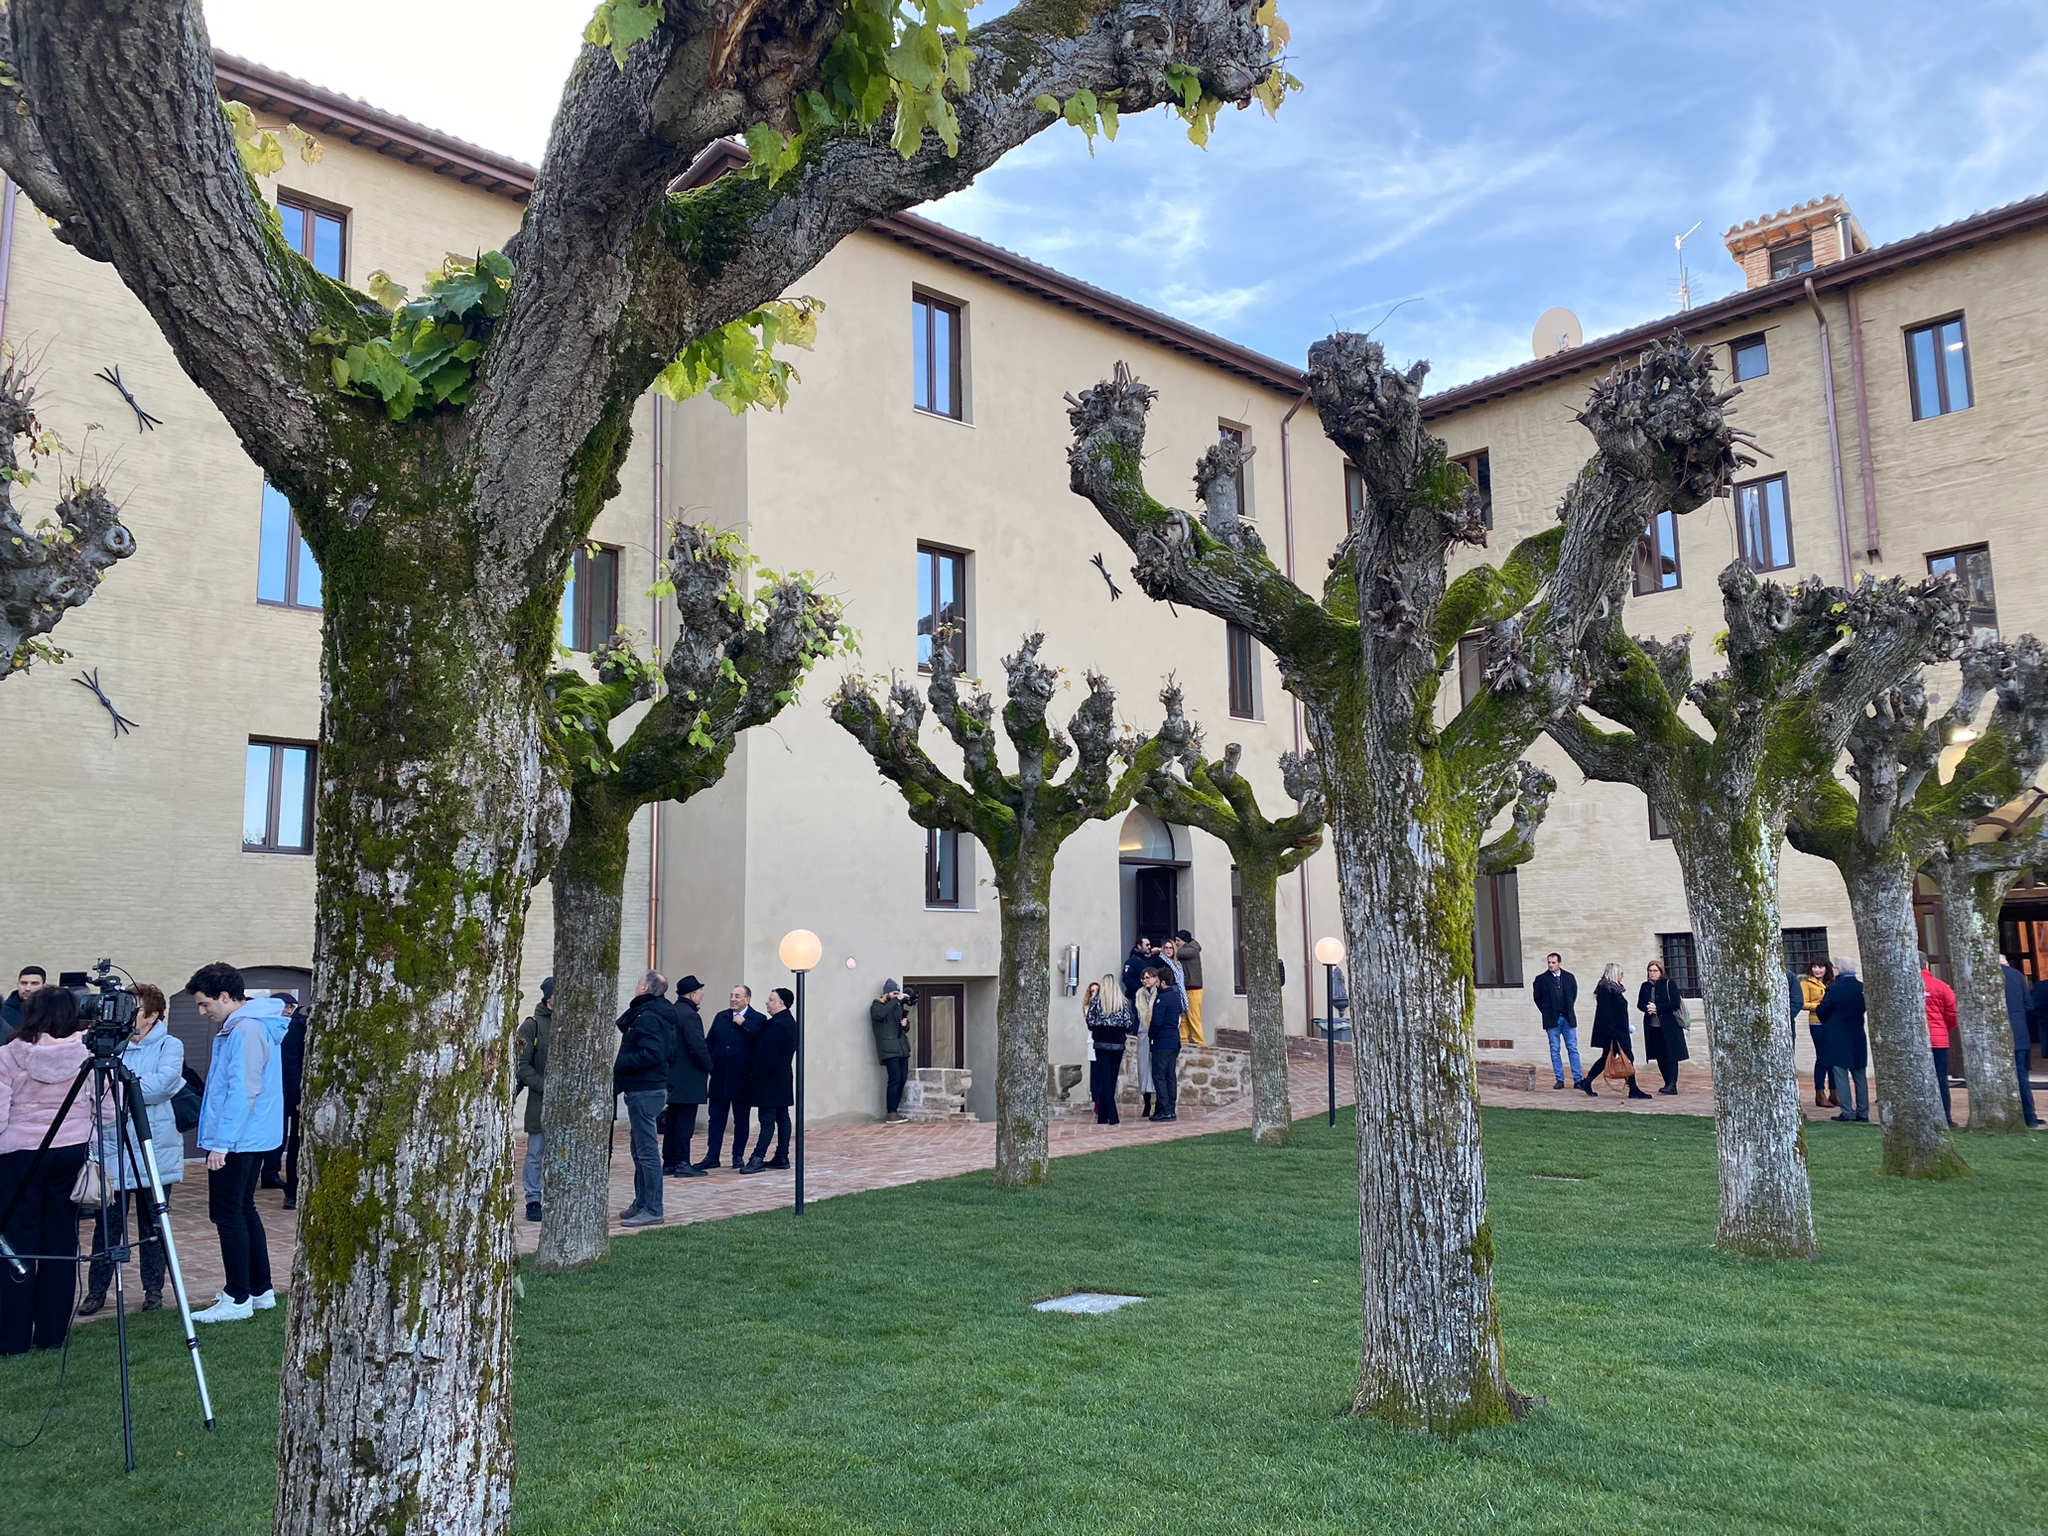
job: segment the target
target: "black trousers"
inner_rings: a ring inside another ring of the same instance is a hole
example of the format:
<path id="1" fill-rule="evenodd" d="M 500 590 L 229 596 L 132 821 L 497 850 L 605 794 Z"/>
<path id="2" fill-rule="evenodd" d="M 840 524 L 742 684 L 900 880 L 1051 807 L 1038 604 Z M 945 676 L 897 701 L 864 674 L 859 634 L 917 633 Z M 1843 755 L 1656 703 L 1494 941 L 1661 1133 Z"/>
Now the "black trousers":
<path id="1" fill-rule="evenodd" d="M 1097 1124 L 1120 1124 L 1120 1119 L 1117 1104 L 1117 1093 L 1123 1053 L 1120 1049 L 1112 1054 L 1096 1047 L 1090 1063 L 1090 1095 L 1095 1107 Z"/>
<path id="2" fill-rule="evenodd" d="M 899 1110 L 907 1080 L 909 1065 L 908 1055 L 888 1058 L 883 1063 L 887 1076 L 885 1113 L 896 1114 Z"/>
<path id="3" fill-rule="evenodd" d="M 124 1192 L 101 1213 L 95 1213 L 91 1264 L 89 1274 L 89 1291 L 103 1295 L 112 1284 L 114 1262 L 108 1248 L 128 1242 L 128 1208 L 133 1203 L 136 1234 L 148 1233 L 138 1244 L 141 1279 L 145 1294 L 161 1294 L 166 1276 L 166 1262 L 159 1231 L 147 1211 L 153 1196 L 146 1188 Z M 166 1186 L 166 1204 L 172 1186 Z"/>
<path id="4" fill-rule="evenodd" d="M 1155 1119 L 1177 1117 L 1177 1067 L 1181 1044 L 1176 1040 L 1170 1043 L 1154 1043 L 1150 1044 L 1155 1094 Z"/>
<path id="5" fill-rule="evenodd" d="M 1946 1121 L 1953 1125 L 1951 1094 L 1949 1079 L 1949 1047 L 1930 1047 L 1933 1060 L 1934 1070 Z"/>
<path id="6" fill-rule="evenodd" d="M 732 1166 L 737 1167 L 744 1161 L 748 1135 L 750 1106 L 744 1101 L 715 1100 L 710 1100 L 705 1163 L 712 1166 L 718 1165 L 729 1117 L 732 1122 Z"/>
<path id="7" fill-rule="evenodd" d="M 1817 1025 L 1809 1025 L 1809 1033 L 1815 1051 L 1814 1078 L 1814 1086 L 1817 1096 L 1823 1093 L 1829 1086 L 1830 1078 L 1823 1045 L 1823 1029 Z"/>
<path id="8" fill-rule="evenodd" d="M 76 1259 L 63 1257 L 77 1254 L 79 1214 L 69 1195 L 86 1155 L 86 1141 L 66 1146 L 52 1146 L 30 1178 L 34 1148 L 0 1155 L 0 1210 L 20 1191 L 21 1197 L 5 1227 L 6 1239 L 17 1254 L 57 1255 L 56 1259 L 21 1259 L 25 1273 L 17 1277 L 11 1265 L 0 1264 L 0 1355 L 23 1355 L 33 1347 L 55 1350 L 64 1343 L 75 1300 Z"/>
<path id="9" fill-rule="evenodd" d="M 694 1136 L 699 1104 L 670 1102 L 667 1107 L 667 1122 L 663 1138 L 662 1161 L 664 1168 L 673 1168 L 689 1162 L 690 1144 Z"/>
<path id="10" fill-rule="evenodd" d="M 218 1230 L 222 1254 L 225 1293 L 237 1303 L 273 1288 L 265 1230 L 254 1201 L 264 1152 L 236 1152 L 226 1154 L 223 1168 L 209 1171 L 209 1218 Z"/>
<path id="11" fill-rule="evenodd" d="M 787 1158 L 792 1135 L 791 1111 L 787 1106 L 765 1106 L 754 1106 L 759 1125 L 758 1139 L 753 1152 L 754 1159 L 767 1160 L 771 1131 L 776 1137 L 775 1158 Z"/>
<path id="12" fill-rule="evenodd" d="M 288 1198 L 295 1198 L 297 1191 L 297 1168 L 300 1145 L 300 1116 L 298 1102 L 289 1102 L 285 1111 L 285 1140 L 279 1147 L 264 1155 L 261 1173 L 263 1179 L 282 1183 Z"/>

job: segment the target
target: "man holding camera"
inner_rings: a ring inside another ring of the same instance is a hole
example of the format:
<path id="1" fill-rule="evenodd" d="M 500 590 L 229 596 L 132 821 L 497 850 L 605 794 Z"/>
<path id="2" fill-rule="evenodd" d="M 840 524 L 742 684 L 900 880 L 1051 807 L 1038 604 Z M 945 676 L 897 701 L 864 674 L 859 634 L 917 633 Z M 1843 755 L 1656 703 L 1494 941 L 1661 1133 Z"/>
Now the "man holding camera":
<path id="1" fill-rule="evenodd" d="M 910 1013 L 918 1001 L 915 988 L 900 987 L 895 978 L 885 980 L 883 993 L 870 1005 L 870 1019 L 879 1061 L 886 1073 L 886 1089 L 884 1123 L 904 1123 L 906 1117 L 899 1111 L 908 1075 L 911 1050 L 908 1035 Z"/>
<path id="2" fill-rule="evenodd" d="M 254 1199 L 263 1160 L 284 1141 L 283 1041 L 290 1022 L 282 1001 L 273 997 L 247 998 L 242 974 L 227 962 L 214 962 L 197 970 L 186 984 L 201 1017 L 216 1026 L 197 1136 L 209 1173 L 209 1215 L 220 1236 L 225 1286 L 213 1306 L 193 1315 L 196 1322 L 240 1321 L 276 1306 L 266 1235 Z"/>

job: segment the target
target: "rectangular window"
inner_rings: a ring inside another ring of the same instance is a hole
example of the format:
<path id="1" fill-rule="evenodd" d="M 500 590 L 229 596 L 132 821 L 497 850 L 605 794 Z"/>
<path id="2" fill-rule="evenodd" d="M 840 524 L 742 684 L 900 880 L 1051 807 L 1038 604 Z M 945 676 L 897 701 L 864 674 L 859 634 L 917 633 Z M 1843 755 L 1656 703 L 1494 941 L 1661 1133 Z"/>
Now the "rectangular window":
<path id="1" fill-rule="evenodd" d="M 1234 479 L 1238 516 L 1246 518 L 1254 516 L 1249 497 L 1248 473 L 1242 459 L 1249 448 L 1247 428 L 1227 422 L 1219 422 L 1218 429 L 1219 441 L 1235 444 L 1240 451 L 1240 464 Z"/>
<path id="2" fill-rule="evenodd" d="M 1474 933 L 1476 986 L 1482 987 L 1520 988 L 1523 984 L 1517 872 L 1512 870 L 1498 875 L 1481 876 L 1477 882 Z"/>
<path id="3" fill-rule="evenodd" d="M 927 829 L 926 845 L 925 903 L 927 907 L 956 908 L 960 905 L 960 863 L 958 833 L 947 829 Z"/>
<path id="4" fill-rule="evenodd" d="M 295 515 L 286 496 L 266 482 L 263 487 L 259 550 L 258 603 L 319 611 L 321 607 L 321 573 L 312 552 L 297 527 Z"/>
<path id="5" fill-rule="evenodd" d="M 919 411 L 964 420 L 962 381 L 962 312 L 961 307 L 922 293 L 913 293 L 913 404 Z"/>
<path id="6" fill-rule="evenodd" d="M 1647 801 L 1648 809 L 1648 823 L 1650 840 L 1669 840 L 1671 834 L 1669 829 L 1665 824 L 1653 801 Z"/>
<path id="7" fill-rule="evenodd" d="M 243 849 L 247 852 L 304 854 L 312 851 L 313 801 L 315 750 L 314 745 L 253 739 L 248 743 L 245 771 Z"/>
<path id="8" fill-rule="evenodd" d="M 1354 530 L 1358 527 L 1364 512 L 1365 500 L 1365 489 L 1362 474 L 1355 466 L 1347 463 L 1345 467 L 1345 485 L 1347 520 L 1347 530 Z"/>
<path id="9" fill-rule="evenodd" d="M 1233 718 L 1257 719 L 1258 647 L 1250 633 L 1233 624 L 1226 624 L 1227 663 L 1229 682 L 1229 713 Z"/>
<path id="10" fill-rule="evenodd" d="M 345 280 L 346 211 L 318 206 L 283 193 L 277 203 L 284 243 L 304 257 L 317 271 L 338 281 Z"/>
<path id="11" fill-rule="evenodd" d="M 1457 651 L 1457 660 L 1461 709 L 1470 703 L 1485 687 L 1485 640 L 1483 631 L 1473 631 L 1460 638 Z"/>
<path id="12" fill-rule="evenodd" d="M 1912 413 L 1916 421 L 1968 409 L 1973 402 L 1963 317 L 1959 315 L 1911 329 L 1906 333 Z"/>
<path id="13" fill-rule="evenodd" d="M 1681 584 L 1676 516 L 1673 511 L 1667 509 L 1658 513 L 1637 545 L 1634 560 L 1634 594 L 1639 596 L 1677 589 Z"/>
<path id="14" fill-rule="evenodd" d="M 1231 894 L 1233 937 L 1233 989 L 1235 995 L 1242 996 L 1247 994 L 1245 959 L 1242 882 L 1240 868 L 1233 863 L 1231 870 Z"/>
<path id="15" fill-rule="evenodd" d="M 1742 382 L 1769 374 L 1768 346 L 1765 335 L 1757 334 L 1731 342 L 1731 375 L 1734 382 Z"/>
<path id="16" fill-rule="evenodd" d="M 588 653 L 602 648 L 616 635 L 618 619 L 618 549 L 591 545 L 577 550 L 564 592 L 561 611 L 561 643 L 569 650 Z"/>
<path id="17" fill-rule="evenodd" d="M 1968 609 L 1973 635 L 1995 639 L 1999 633 L 1989 545 L 1975 545 L 1927 556 L 1926 564 L 1930 575 L 1955 574 Z"/>
<path id="18" fill-rule="evenodd" d="M 1758 572 L 1789 568 L 1794 562 L 1789 516 L 1786 477 L 1779 475 L 1735 487 L 1736 517 L 1742 557 Z"/>
<path id="19" fill-rule="evenodd" d="M 1812 239 L 1808 238 L 1783 245 L 1770 252 L 1771 264 L 1771 277 L 1774 281 L 1811 271 L 1814 267 Z"/>
<path id="20" fill-rule="evenodd" d="M 1490 454 L 1486 449 L 1455 458 L 1451 461 L 1462 468 L 1477 489 L 1481 505 L 1483 525 L 1490 530 L 1494 525 L 1491 491 Z"/>
<path id="21" fill-rule="evenodd" d="M 945 645 L 957 669 L 964 672 L 967 666 L 968 615 L 965 600 L 965 554 L 920 544 L 917 549 L 918 594 L 919 598 L 917 637 L 918 665 L 921 671 L 929 671 L 935 645 Z"/>
<path id="22" fill-rule="evenodd" d="M 1701 995 L 1694 937 L 1690 932 L 1659 935 L 1661 955 L 1667 976 L 1676 984 L 1681 995 L 1687 997 L 1697 997 Z"/>
<path id="23" fill-rule="evenodd" d="M 1810 928 L 1789 928 L 1781 930 L 1785 967 L 1792 974 L 1803 974 L 1812 963 L 1829 961 L 1828 934 L 1826 927 Z"/>

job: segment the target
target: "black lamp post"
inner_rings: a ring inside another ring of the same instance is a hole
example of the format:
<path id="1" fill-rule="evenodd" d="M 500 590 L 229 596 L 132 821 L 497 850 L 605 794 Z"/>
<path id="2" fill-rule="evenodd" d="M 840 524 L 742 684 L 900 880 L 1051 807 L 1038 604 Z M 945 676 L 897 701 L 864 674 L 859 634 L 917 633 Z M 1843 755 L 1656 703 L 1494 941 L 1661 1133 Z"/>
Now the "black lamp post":
<path id="1" fill-rule="evenodd" d="M 805 982 L 807 972 L 818 964 L 822 954 L 821 940 L 813 933 L 799 928 L 784 936 L 779 947 L 779 956 L 783 964 L 793 972 L 795 978 L 797 1047 L 795 1063 L 795 1120 L 794 1211 L 800 1217 L 804 1209 L 805 1137 Z"/>
<path id="2" fill-rule="evenodd" d="M 1314 951 L 1315 960 L 1324 965 L 1326 974 L 1326 1015 L 1323 1025 L 1326 1041 L 1326 1055 L 1328 1078 L 1328 1123 L 1332 1127 L 1336 1126 L 1337 1106 L 1334 1042 L 1335 1015 L 1339 1006 L 1337 998 L 1343 985 L 1337 969 L 1346 958 L 1343 942 L 1335 937 L 1325 937 L 1315 942 Z M 1342 1006 L 1348 1007 L 1348 993 Z"/>

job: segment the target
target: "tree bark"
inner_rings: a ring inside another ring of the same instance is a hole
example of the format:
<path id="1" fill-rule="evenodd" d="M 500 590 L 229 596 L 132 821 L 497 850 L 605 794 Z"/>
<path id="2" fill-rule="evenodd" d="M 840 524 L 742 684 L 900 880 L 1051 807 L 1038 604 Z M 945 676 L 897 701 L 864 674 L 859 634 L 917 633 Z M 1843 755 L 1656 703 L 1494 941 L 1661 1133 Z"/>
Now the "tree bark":
<path id="1" fill-rule="evenodd" d="M 1763 1257 L 1802 1258 L 1818 1254 L 1785 976 L 1778 898 L 1781 831 L 1767 819 L 1756 814 L 1683 816 L 1668 812 L 1697 945 L 1715 1096 L 1719 1189 L 1716 1246 Z"/>
<path id="2" fill-rule="evenodd" d="M 1001 955 L 997 1007 L 997 1129 L 995 1183 L 1002 1188 L 1042 1185 L 1049 1179 L 1047 1082 L 1048 1078 L 1048 1020 L 1051 997 L 1050 966 L 1050 893 L 1052 854 L 1020 853 L 1013 868 L 998 873 L 1001 910 Z"/>
<path id="3" fill-rule="evenodd" d="M 1277 868 L 1268 864 L 1239 862 L 1239 879 L 1253 1111 L 1252 1133 L 1255 1144 L 1282 1146 L 1292 1141 L 1293 1119 L 1291 1108 L 1283 997 L 1277 935 Z"/>
<path id="4" fill-rule="evenodd" d="M 1926 1006 L 1912 912 L 1912 872 L 1892 863 L 1865 862 L 1846 882 L 1864 973 L 1874 1093 L 1883 1130 L 1880 1172 L 1908 1178 L 1943 1179 L 1965 1176 L 1971 1171 L 1956 1150 L 1942 1113 L 1929 1042 Z"/>
<path id="5" fill-rule="evenodd" d="M 614 1107 L 612 1068 L 619 1042 L 614 1020 L 617 1003 L 625 872 L 629 848 L 630 811 L 622 815 L 601 792 L 574 796 L 569 833 L 554 871 L 554 1020 L 543 1100 L 543 1215 L 535 1268 L 549 1273 L 585 1267 L 606 1257 L 609 1249 L 609 1183 Z"/>
<path id="6" fill-rule="evenodd" d="M 1948 956 L 1957 1002 L 1968 1096 L 1968 1128 L 1973 1131 L 2016 1133 L 2026 1131 L 2015 1069 L 2015 1051 L 2005 999 L 2003 969 L 1998 960 L 1999 915 L 2007 892 L 2025 871 L 2021 869 L 1969 872 L 1959 860 L 1936 860 L 1929 866 L 1940 878 Z"/>

